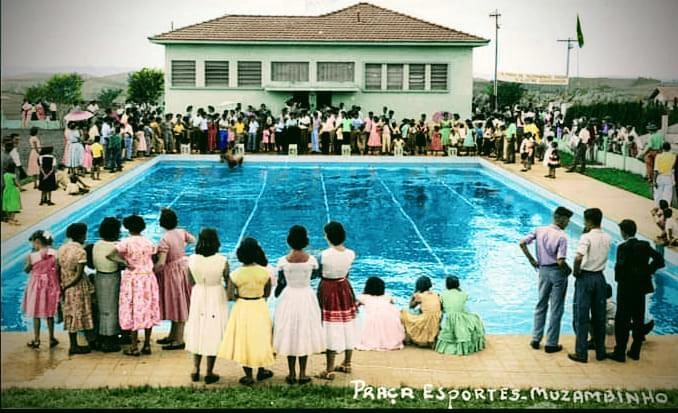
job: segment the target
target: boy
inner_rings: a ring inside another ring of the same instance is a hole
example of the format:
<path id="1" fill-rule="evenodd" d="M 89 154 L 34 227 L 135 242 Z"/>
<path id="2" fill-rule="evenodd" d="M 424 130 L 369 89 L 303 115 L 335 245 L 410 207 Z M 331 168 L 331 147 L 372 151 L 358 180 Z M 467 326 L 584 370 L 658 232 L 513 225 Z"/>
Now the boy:
<path id="1" fill-rule="evenodd" d="M 115 126 L 115 130 L 114 134 L 110 136 L 108 146 L 111 151 L 110 170 L 111 172 L 122 171 L 121 158 L 122 143 L 122 139 L 120 134 L 121 128 L 119 124 Z"/>
<path id="2" fill-rule="evenodd" d="M 668 202 L 663 199 L 659 201 L 659 206 L 652 208 L 650 212 L 657 226 L 661 231 L 657 238 L 658 242 L 662 242 L 666 241 L 666 235 L 667 237 L 666 228 L 666 222 L 665 211 L 669 209 Z"/>
<path id="3" fill-rule="evenodd" d="M 673 219 L 672 214 L 672 209 L 668 208 L 664 210 L 664 216 L 666 221 L 665 226 L 665 237 L 667 246 L 678 246 L 678 218 Z"/>
<path id="4" fill-rule="evenodd" d="M 100 180 L 100 169 L 103 165 L 103 153 L 104 149 L 100 142 L 100 138 L 101 137 L 97 136 L 94 138 L 94 142 L 91 146 L 92 158 L 92 170 L 91 172 L 93 180 Z"/>
<path id="5" fill-rule="evenodd" d="M 84 183 L 77 174 L 71 174 L 69 178 L 69 182 L 66 186 L 66 192 L 70 195 L 81 195 L 89 192 L 89 186 Z"/>
<path id="6" fill-rule="evenodd" d="M 522 141 L 520 147 L 521 161 L 523 165 L 523 169 L 521 169 L 521 172 L 525 172 L 531 169 L 532 161 L 534 154 L 534 141 L 530 132 L 525 134 L 525 137 Z"/>

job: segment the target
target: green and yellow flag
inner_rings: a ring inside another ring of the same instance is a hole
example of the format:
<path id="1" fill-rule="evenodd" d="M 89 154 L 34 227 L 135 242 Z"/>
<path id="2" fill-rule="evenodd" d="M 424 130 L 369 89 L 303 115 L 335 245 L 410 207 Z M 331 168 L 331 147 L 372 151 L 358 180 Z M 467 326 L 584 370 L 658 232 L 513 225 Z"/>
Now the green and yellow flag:
<path id="1" fill-rule="evenodd" d="M 577 23 L 576 27 L 577 35 L 577 39 L 579 48 L 582 48 L 584 44 L 584 39 L 580 21 L 579 15 L 577 15 Z"/>

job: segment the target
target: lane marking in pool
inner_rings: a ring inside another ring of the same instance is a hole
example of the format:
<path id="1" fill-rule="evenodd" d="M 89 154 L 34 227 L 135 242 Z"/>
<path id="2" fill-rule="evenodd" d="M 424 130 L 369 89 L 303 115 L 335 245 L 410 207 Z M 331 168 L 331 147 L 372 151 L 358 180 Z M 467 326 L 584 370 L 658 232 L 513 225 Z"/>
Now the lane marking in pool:
<path id="1" fill-rule="evenodd" d="M 170 202 L 166 208 L 171 208 L 178 200 L 179 199 L 183 196 L 184 192 L 184 190 L 181 190 L 177 196 Z"/>
<path id="2" fill-rule="evenodd" d="M 254 206 L 243 227 L 240 234 L 233 253 L 235 254 L 236 249 L 240 244 L 249 225 L 252 220 L 257 209 L 261 198 L 263 194 L 267 184 L 268 170 L 264 168 L 263 173 L 264 171 L 263 183 L 260 191 L 255 201 Z"/>
<path id="3" fill-rule="evenodd" d="M 400 203 L 395 197 L 393 193 L 376 171 L 374 174 L 391 197 L 393 201 L 399 209 L 401 213 L 410 223 L 413 227 L 416 233 L 420 239 L 427 249 L 436 260 L 442 269 L 446 268 L 442 261 L 428 243 L 421 233 L 415 222 L 413 220 L 405 211 Z"/>
<path id="4" fill-rule="evenodd" d="M 462 195 L 457 191 L 451 187 L 445 182 L 441 179 L 439 179 L 439 183 L 443 185 L 445 187 L 451 192 L 461 199 L 470 206 L 480 212 L 481 212 L 481 209 L 476 205 L 467 199 L 467 198 Z"/>
<path id="5" fill-rule="evenodd" d="M 322 169 L 320 169 L 320 177 L 323 191 L 325 207 L 326 208 L 327 222 L 330 222 L 330 217 L 328 201 L 326 186 L 324 181 L 324 177 L 322 171 Z"/>

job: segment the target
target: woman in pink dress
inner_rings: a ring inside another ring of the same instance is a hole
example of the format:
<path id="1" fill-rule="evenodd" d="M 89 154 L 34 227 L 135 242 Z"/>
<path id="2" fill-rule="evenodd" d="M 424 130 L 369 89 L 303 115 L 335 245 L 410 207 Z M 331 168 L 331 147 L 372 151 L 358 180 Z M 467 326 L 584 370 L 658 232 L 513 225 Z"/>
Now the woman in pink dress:
<path id="1" fill-rule="evenodd" d="M 375 116 L 373 119 L 368 142 L 367 144 L 369 149 L 369 154 L 374 154 L 378 153 L 381 148 L 381 138 L 380 134 L 381 134 L 379 118 Z"/>
<path id="2" fill-rule="evenodd" d="M 27 168 L 27 175 L 34 177 L 34 189 L 38 189 L 40 166 L 38 161 L 41 149 L 41 142 L 38 136 L 38 127 L 32 127 L 30 133 L 29 143 L 30 149 Z"/>
<path id="3" fill-rule="evenodd" d="M 28 102 L 25 98 L 21 108 L 22 110 L 22 128 L 28 128 L 30 124 L 32 109 L 32 105 Z"/>
<path id="4" fill-rule="evenodd" d="M 208 122 L 207 145 L 207 151 L 211 153 L 215 151 L 217 144 L 218 124 L 214 117 L 211 117 Z"/>
<path id="5" fill-rule="evenodd" d="M 359 350 L 371 350 L 380 351 L 397 350 L 404 348 L 405 331 L 400 319 L 400 310 L 394 306 L 394 298 L 385 293 L 385 282 L 378 277 L 369 277 L 365 285 L 364 293 L 357 297 L 357 304 L 364 309 L 364 313 L 359 338 L 359 342 L 355 348 Z"/>
<path id="6" fill-rule="evenodd" d="M 153 272 L 153 261 L 152 256 L 156 253 L 156 249 L 152 242 L 140 234 L 146 228 L 143 218 L 137 215 L 130 215 L 123 220 L 123 225 L 129 232 L 130 236 L 120 241 L 113 252 L 108 255 L 109 259 L 119 261 L 126 264 L 127 268 L 122 272 L 119 301 L 119 322 L 121 330 L 131 330 L 131 346 L 123 353 L 130 356 L 151 355 L 150 340 L 153 326 L 160 322 L 160 315 L 158 285 Z M 140 352 L 138 348 L 138 333 L 140 329 L 145 329 L 144 344 Z"/>
<path id="7" fill-rule="evenodd" d="M 56 313 L 60 295 L 59 277 L 57 270 L 57 251 L 52 248 L 53 236 L 47 231 L 38 230 L 31 235 L 29 239 L 33 247 L 33 252 L 29 254 L 24 270 L 31 275 L 27 285 L 23 300 L 22 310 L 25 315 L 33 318 L 34 339 L 26 345 L 32 348 L 39 348 L 40 340 L 41 318 L 46 318 L 49 334 L 50 349 L 59 343 L 54 336 L 54 318 Z"/>
<path id="8" fill-rule="evenodd" d="M 43 102 L 40 102 L 36 104 L 36 111 L 38 119 L 38 120 L 42 121 L 45 120 L 45 110 L 43 104 Z"/>
<path id="9" fill-rule="evenodd" d="M 188 262 L 186 258 L 185 251 L 187 244 L 196 242 L 194 236 L 183 229 L 177 228 L 178 220 L 175 212 L 170 209 L 162 208 L 160 216 L 160 226 L 166 230 L 157 248 L 158 252 L 158 258 L 154 269 L 158 279 L 160 303 L 160 314 L 161 320 L 171 320 L 171 330 L 167 337 L 157 340 L 157 344 L 163 344 L 163 350 L 176 350 L 185 348 L 184 337 L 184 326 L 189 314 L 191 291 L 191 285 L 188 280 Z"/>

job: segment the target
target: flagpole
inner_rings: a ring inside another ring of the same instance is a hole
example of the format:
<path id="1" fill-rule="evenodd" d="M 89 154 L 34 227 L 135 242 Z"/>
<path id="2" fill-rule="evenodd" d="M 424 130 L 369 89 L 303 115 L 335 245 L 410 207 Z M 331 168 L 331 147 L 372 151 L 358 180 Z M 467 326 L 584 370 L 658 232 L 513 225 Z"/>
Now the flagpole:
<path id="1" fill-rule="evenodd" d="M 495 19 L 495 55 L 494 78 L 494 87 L 493 85 L 494 93 L 494 107 L 495 111 L 498 111 L 498 97 L 497 76 L 498 54 L 498 30 L 499 28 L 498 19 L 501 15 L 496 8 L 494 12 L 488 16 Z"/>

